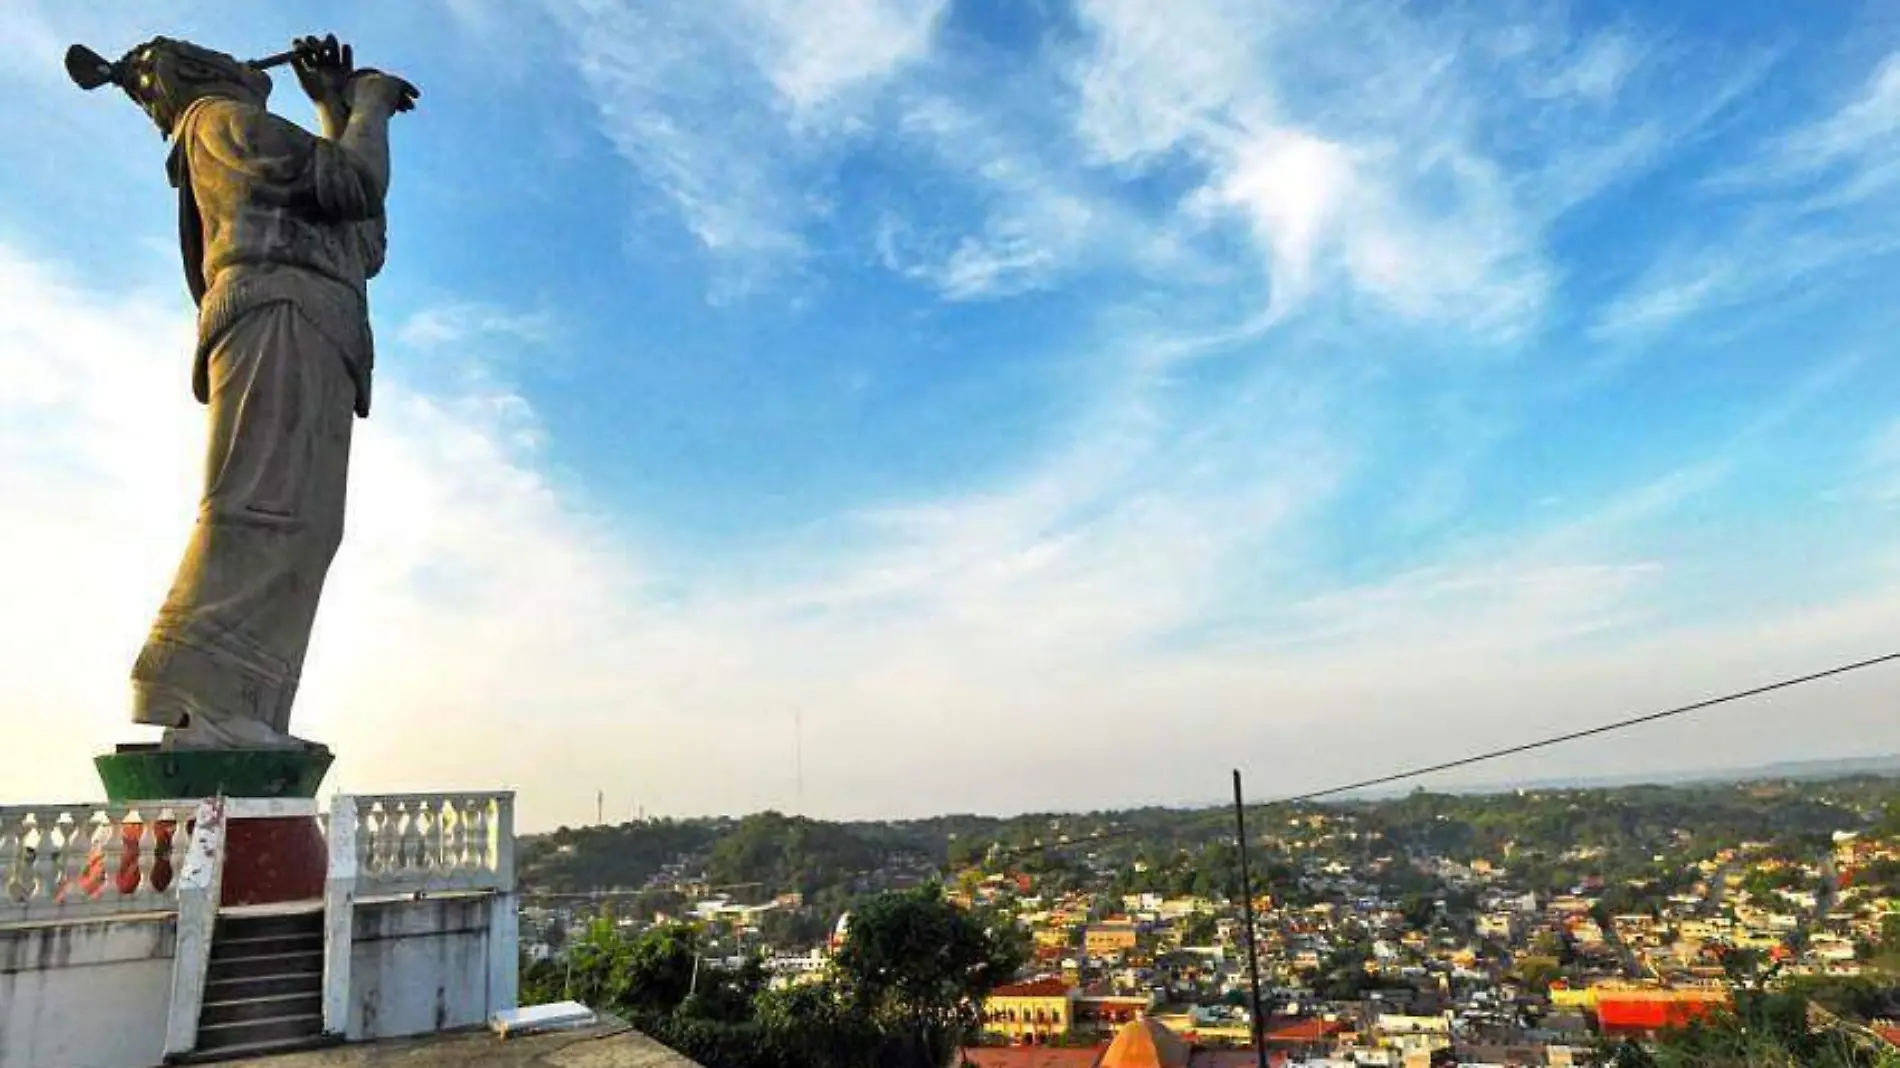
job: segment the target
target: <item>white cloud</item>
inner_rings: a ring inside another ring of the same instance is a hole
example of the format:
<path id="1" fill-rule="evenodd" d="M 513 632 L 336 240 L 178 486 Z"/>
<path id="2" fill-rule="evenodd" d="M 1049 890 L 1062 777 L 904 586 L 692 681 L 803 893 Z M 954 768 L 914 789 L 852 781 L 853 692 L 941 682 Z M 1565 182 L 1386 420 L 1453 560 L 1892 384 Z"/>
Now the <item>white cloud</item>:
<path id="1" fill-rule="evenodd" d="M 1793 305 L 1773 298 L 1825 289 L 1900 247 L 1900 228 L 1892 224 L 1893 193 L 1900 192 L 1900 53 L 1879 62 L 1851 97 L 1816 117 L 1767 136 L 1745 164 L 1718 169 L 1702 186 L 1714 201 L 1745 194 L 1746 206 L 1725 214 L 1707 214 L 1717 223 L 1674 238 L 1624 292 L 1603 307 L 1591 331 L 1596 338 L 1618 342 L 1639 341 L 1700 316 L 1744 307 L 1785 309 Z"/>
<path id="2" fill-rule="evenodd" d="M 1900 52 L 1887 56 L 1869 73 L 1858 93 L 1829 113 L 1776 136 L 1765 146 L 1757 160 L 1741 170 L 1717 177 L 1715 187 L 1757 187 L 1828 177 L 1839 184 L 1831 199 L 1836 203 L 1856 201 L 1888 188 L 1900 179 Z"/>
<path id="3" fill-rule="evenodd" d="M 545 311 L 523 313 L 481 302 L 452 300 L 425 307 L 411 314 L 397 326 L 396 337 L 402 344 L 423 349 L 462 344 L 478 339 L 493 338 L 531 344 L 543 344 L 553 336 L 552 317 Z"/>
<path id="4" fill-rule="evenodd" d="M 1022 476 L 983 493 L 908 504 L 826 525 L 753 587 L 715 576 L 678 588 L 679 562 L 657 559 L 541 469 L 534 410 L 505 386 L 423 396 L 392 375 L 357 439 L 349 530 L 318 625 L 296 726 L 340 752 L 332 786 L 371 790 L 520 787 L 527 827 L 583 818 L 601 788 L 617 812 L 741 811 L 790 802 L 790 719 L 803 710 L 807 802 L 828 815 L 1130 803 L 1203 797 L 1233 763 L 1273 774 L 1274 790 L 1312 786 L 1486 739 L 1509 740 L 1802 666 L 1884 639 L 1900 601 L 1899 572 L 1820 613 L 1747 619 L 1671 636 L 1656 599 L 1673 563 L 1628 539 L 1707 483 L 1706 472 L 1663 479 L 1531 540 L 1523 555 L 1426 565 L 1379 584 L 1344 586 L 1305 572 L 1315 521 L 1353 466 L 1352 450 L 1332 437 L 1340 405 L 1361 399 L 1284 372 L 1257 375 L 1210 413 L 1136 377 Z M 191 522 L 203 428 L 185 381 L 191 326 L 175 295 L 107 295 L 6 250 L 0 264 L 0 369 L 13 388 L 0 395 L 0 604 L 0 667 L 12 709 L 1 788 L 11 801 L 90 794 L 89 756 L 136 733 L 123 721 L 126 673 Z M 1860 691 L 1811 715 L 1813 745 L 1899 746 L 1883 691 Z M 1267 619 L 1214 644 L 1173 640 L 1232 599 L 1237 574 Z M 1698 751 L 1704 761 L 1760 759 L 1778 751 L 1740 728 Z M 1627 747 L 1589 754 L 1590 767 L 1640 768 L 1672 761 Z M 1147 761 L 1136 778 L 1098 773 L 1136 738 Z"/>
<path id="5" fill-rule="evenodd" d="M 1103 0 L 1081 6 L 1094 48 L 1075 65 L 1081 104 L 1075 127 L 1098 161 L 1139 171 L 1188 159 L 1205 172 L 1206 183 L 1185 205 L 1203 218 L 1229 212 L 1252 231 L 1265 259 L 1275 312 L 1284 315 L 1336 281 L 1405 318 L 1466 324 L 1481 332 L 1509 334 L 1535 319 L 1549 284 L 1538 244 L 1540 219 L 1519 205 L 1513 184 L 1485 152 L 1482 121 L 1495 106 L 1495 70 L 1468 71 L 1455 62 L 1456 41 L 1396 14 L 1320 22 L 1290 7 L 1233 7 L 1212 0 L 1164 6 Z"/>
<path id="6" fill-rule="evenodd" d="M 847 134 L 884 81 L 927 53 L 941 0 L 809 0 L 788 4 L 747 0 L 661 7 L 550 0 L 547 5 L 566 35 L 565 49 L 575 55 L 608 139 L 646 182 L 667 198 L 696 238 L 710 251 L 763 262 L 802 252 L 801 231 L 813 212 L 808 186 L 826 144 Z"/>
<path id="7" fill-rule="evenodd" d="M 1079 188 L 1072 175 L 1052 169 L 1039 152 L 1021 143 L 1010 129 L 944 95 L 928 95 L 905 102 L 900 127 L 905 136 L 925 151 L 931 167 L 966 185 L 971 193 L 970 220 L 958 214 L 930 221 L 901 219 L 887 212 L 875 237 L 880 259 L 886 268 L 935 287 L 949 301 L 1004 297 L 1050 286 L 1097 253 L 1114 258 L 1125 256 L 1129 242 L 1140 240 L 1139 226 L 1117 203 Z"/>
<path id="8" fill-rule="evenodd" d="M 740 17 L 757 23 L 756 53 L 774 88 L 798 118 L 805 121 L 842 103 L 854 89 L 880 82 L 925 55 L 947 0 L 749 0 L 740 7 Z"/>
<path id="9" fill-rule="evenodd" d="M 587 516 L 558 498 L 531 466 L 521 432 L 532 417 L 518 397 L 499 391 L 430 400 L 385 375 L 374 418 L 359 425 L 353 464 L 350 531 L 328 592 L 299 714 L 301 729 L 335 744 L 345 755 L 341 781 L 468 783 L 466 766 L 442 778 L 456 759 L 473 759 L 490 783 L 515 776 L 499 759 L 514 728 L 502 710 L 539 700 L 572 701 L 594 681 L 577 670 L 597 654 L 577 648 L 576 623 L 617 619 L 637 561 L 623 546 L 608 547 Z M 195 513 L 204 434 L 202 413 L 189 394 L 192 321 L 176 295 L 107 297 L 0 247 L 0 280 L 13 297 L 0 310 L 0 372 L 12 385 L 0 398 L 0 491 L 10 517 L 0 528 L 0 665 L 19 724 L 6 749 L 36 758 L 6 767 L 3 790 L 13 798 L 83 793 L 90 754 L 139 733 L 125 721 L 130 664 L 172 575 Z M 429 732 L 430 717 L 454 709 L 453 740 Z M 59 726 L 28 738 L 33 722 Z"/>
<path id="10" fill-rule="evenodd" d="M 1748 267 L 1729 256 L 1690 252 L 1675 260 L 1661 259 L 1649 269 L 1642 281 L 1604 307 L 1592 329 L 1594 337 L 1606 340 L 1646 337 L 1706 308 L 1719 307 L 1741 298 L 1751 287 L 1745 283 Z"/>

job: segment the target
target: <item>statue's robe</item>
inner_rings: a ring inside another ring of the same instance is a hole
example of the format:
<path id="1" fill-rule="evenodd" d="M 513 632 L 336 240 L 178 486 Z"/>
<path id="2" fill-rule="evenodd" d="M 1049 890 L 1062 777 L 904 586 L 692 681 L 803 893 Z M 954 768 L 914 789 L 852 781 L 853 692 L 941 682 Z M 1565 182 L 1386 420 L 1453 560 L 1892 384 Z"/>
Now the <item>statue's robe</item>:
<path id="1" fill-rule="evenodd" d="M 208 406 L 210 433 L 204 492 L 195 528 L 176 578 L 133 670 L 135 722 L 167 726 L 167 746 L 228 748 L 301 746 L 287 729 L 321 590 L 342 535 L 352 419 L 368 415 L 373 354 L 365 287 L 383 260 L 383 190 L 372 172 L 347 149 L 243 101 L 211 96 L 191 103 L 175 128 L 170 174 L 179 191 L 181 246 L 188 285 L 199 306 L 199 339 L 191 378 L 196 397 Z"/>

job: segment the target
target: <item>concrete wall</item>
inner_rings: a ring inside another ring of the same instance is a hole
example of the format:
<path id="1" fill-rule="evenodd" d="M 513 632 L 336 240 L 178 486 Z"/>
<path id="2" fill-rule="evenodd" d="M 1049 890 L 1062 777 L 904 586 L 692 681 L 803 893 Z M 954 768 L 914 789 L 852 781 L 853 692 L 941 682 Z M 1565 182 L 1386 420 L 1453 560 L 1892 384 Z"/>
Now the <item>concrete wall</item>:
<path id="1" fill-rule="evenodd" d="M 490 909 L 497 901 L 512 909 L 512 895 L 469 894 L 409 900 L 358 901 L 354 910 L 350 970 L 348 1039 L 355 1041 L 412 1035 L 484 1023 L 489 1013 L 501 1007 L 489 1005 L 489 953 Z"/>
<path id="2" fill-rule="evenodd" d="M 162 1061 L 176 937 L 174 916 L 121 917 L 41 926 L 0 927 L 0 1068 L 148 1068 Z"/>

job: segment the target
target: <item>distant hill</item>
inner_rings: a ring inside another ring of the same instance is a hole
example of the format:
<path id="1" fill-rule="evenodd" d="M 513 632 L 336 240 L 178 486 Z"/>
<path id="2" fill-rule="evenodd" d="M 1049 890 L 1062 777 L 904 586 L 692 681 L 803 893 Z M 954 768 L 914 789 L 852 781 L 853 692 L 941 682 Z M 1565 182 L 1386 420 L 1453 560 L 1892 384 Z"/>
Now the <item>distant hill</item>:
<path id="1" fill-rule="evenodd" d="M 995 855 L 1018 857 L 1022 869 L 1064 884 L 1091 884 L 1091 874 L 1203 852 L 1231 839 L 1231 817 L 1222 807 L 1171 808 L 1151 806 L 1117 811 L 1025 814 L 1004 818 L 963 814 L 919 820 L 833 822 L 767 812 L 736 819 L 652 821 L 556 831 L 523 839 L 517 859 L 525 892 L 562 893 L 667 887 L 688 882 L 727 888 L 740 900 L 762 900 L 796 890 L 820 913 L 832 916 L 858 894 L 947 872 Z M 1296 809 L 1350 811 L 1391 843 L 1494 855 L 1509 841 L 1546 847 L 1554 855 L 1585 839 L 1641 860 L 1680 848 L 1692 837 L 1702 843 L 1820 834 L 1865 825 L 1900 800 L 1900 756 L 1788 762 L 1751 768 L 1513 783 L 1489 787 L 1402 787 L 1382 795 L 1362 795 L 1290 808 L 1262 799 L 1254 805 L 1263 832 Z M 1177 882 L 1191 887 L 1194 871 L 1182 867 Z M 1757 790 L 1757 783 L 1788 784 L 1780 790 Z"/>
<path id="2" fill-rule="evenodd" d="M 712 888 L 730 888 L 739 899 L 767 898 L 794 891 L 811 898 L 845 899 L 858 887 L 898 867 L 907 871 L 931 870 L 944 859 L 943 838 L 919 826 L 894 823 L 833 823 L 767 811 L 738 819 L 653 821 L 557 830 L 551 834 L 523 837 L 518 858 L 521 885 L 529 892 L 568 893 L 610 889 L 629 889 L 701 879 Z"/>
<path id="3" fill-rule="evenodd" d="M 524 889 L 541 892 L 564 893 L 643 887 L 671 863 L 708 851 L 736 824 L 729 820 L 656 820 L 618 825 L 601 825 L 572 829 L 563 827 L 549 834 L 522 836 L 517 853 L 518 881 Z"/>
<path id="4" fill-rule="evenodd" d="M 1528 789 L 1589 789 L 1648 784 L 1674 785 L 1776 781 L 1817 782 L 1865 776 L 1888 778 L 1900 777 L 1900 754 L 1883 756 L 1793 761 L 1739 768 L 1682 770 L 1653 773 L 1618 774 L 1571 778 L 1516 781 L 1465 787 L 1442 788 L 1439 792 L 1462 793 L 1497 793 Z"/>

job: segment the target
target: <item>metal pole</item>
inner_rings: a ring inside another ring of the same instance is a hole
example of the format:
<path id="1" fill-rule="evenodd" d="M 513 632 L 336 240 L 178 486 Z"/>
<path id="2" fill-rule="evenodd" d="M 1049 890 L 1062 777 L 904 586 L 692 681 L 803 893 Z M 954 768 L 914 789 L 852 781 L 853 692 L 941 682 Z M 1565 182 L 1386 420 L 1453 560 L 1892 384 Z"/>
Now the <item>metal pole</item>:
<path id="1" fill-rule="evenodd" d="M 1262 1015 L 1257 943 L 1252 889 L 1247 856 L 1247 836 L 1245 826 L 1241 772 L 1236 768 L 1233 773 L 1235 825 L 1250 979 L 1250 997 L 1252 1041 L 1256 1054 L 1257 1068 L 1268 1068 L 1267 1051 L 1264 1044 L 1264 1021 Z"/>

